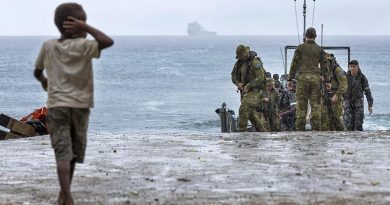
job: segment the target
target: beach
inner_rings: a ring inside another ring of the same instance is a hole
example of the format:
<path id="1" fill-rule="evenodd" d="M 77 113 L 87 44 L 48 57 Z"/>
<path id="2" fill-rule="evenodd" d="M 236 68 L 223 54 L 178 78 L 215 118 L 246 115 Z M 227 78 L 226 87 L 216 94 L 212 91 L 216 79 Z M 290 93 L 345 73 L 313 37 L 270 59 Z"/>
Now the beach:
<path id="1" fill-rule="evenodd" d="M 76 204 L 295 204 L 390 204 L 390 162 L 388 154 L 390 150 L 390 131 L 371 131 L 369 132 L 305 132 L 277 133 L 193 134 L 189 133 L 167 134 L 113 134 L 107 133 L 89 134 L 85 164 L 77 164 L 72 190 Z M 0 204 L 55 204 L 59 189 L 55 167 L 54 155 L 48 135 L 37 137 L 0 141 L 0 194 Z"/>

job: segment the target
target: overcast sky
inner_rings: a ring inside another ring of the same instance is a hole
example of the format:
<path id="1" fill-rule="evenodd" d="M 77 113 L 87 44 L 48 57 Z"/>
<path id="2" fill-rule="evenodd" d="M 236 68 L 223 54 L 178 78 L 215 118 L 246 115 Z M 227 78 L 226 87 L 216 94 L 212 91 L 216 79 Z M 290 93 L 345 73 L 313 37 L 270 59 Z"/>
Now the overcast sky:
<path id="1" fill-rule="evenodd" d="M 297 33 L 293 0 L 109 0 L 74 0 L 82 5 L 88 14 L 88 23 L 102 30 L 111 35 L 186 35 L 187 22 L 197 21 L 210 31 L 216 31 L 220 35 L 296 35 Z M 314 27 L 319 29 L 321 24 L 324 24 L 324 33 L 328 35 L 390 35 L 390 0 L 316 0 Z M 59 35 L 53 21 L 54 11 L 57 5 L 64 2 L 56 0 L 0 0 L 0 35 Z M 303 0 L 296 0 L 300 33 L 303 29 L 302 16 L 302 8 Z M 307 24 L 312 26 L 313 0 L 307 0 L 308 7 Z"/>

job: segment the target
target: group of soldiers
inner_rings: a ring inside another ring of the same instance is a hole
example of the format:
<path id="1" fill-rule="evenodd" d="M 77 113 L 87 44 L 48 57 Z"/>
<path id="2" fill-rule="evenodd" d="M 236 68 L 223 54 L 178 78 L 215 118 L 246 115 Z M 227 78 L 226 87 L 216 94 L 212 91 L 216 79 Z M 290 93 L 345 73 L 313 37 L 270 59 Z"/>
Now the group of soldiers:
<path id="1" fill-rule="evenodd" d="M 315 42 L 316 32 L 314 28 L 308 28 L 305 34 L 305 42 L 299 45 L 295 51 L 287 81 L 287 86 L 283 88 L 276 73 L 273 77 L 264 69 L 263 64 L 256 52 L 250 50 L 249 46 L 239 45 L 236 50 L 236 62 L 231 73 L 232 81 L 237 87 L 241 95 L 241 105 L 239 109 L 239 132 L 247 132 L 248 120 L 257 131 L 300 131 L 309 130 L 324 131 L 363 130 L 364 106 L 364 93 L 367 97 L 369 114 L 372 113 L 373 100 L 367 79 L 360 69 L 357 60 L 350 61 L 348 72 L 343 71 L 333 54 L 327 53 Z"/>

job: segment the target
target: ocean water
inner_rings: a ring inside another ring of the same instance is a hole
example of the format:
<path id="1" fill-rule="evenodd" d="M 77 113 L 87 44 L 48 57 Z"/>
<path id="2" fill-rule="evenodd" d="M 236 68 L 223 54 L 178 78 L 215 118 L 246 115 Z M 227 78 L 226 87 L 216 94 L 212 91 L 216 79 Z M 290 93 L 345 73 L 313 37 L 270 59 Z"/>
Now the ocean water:
<path id="1" fill-rule="evenodd" d="M 296 36 L 248 36 L 204 38 L 181 36 L 146 37 L 114 37 L 115 43 L 113 47 L 103 51 L 101 58 L 94 61 L 95 99 L 95 105 L 91 113 L 89 133 L 160 133 L 183 132 L 219 132 L 219 120 L 214 111 L 224 102 L 238 113 L 239 102 L 240 97 L 230 79 L 230 75 L 235 59 L 235 49 L 238 44 L 247 44 L 259 54 L 268 72 L 283 74 L 284 72 L 281 50 L 285 45 L 294 45 L 298 44 Z M 44 41 L 54 37 L 0 37 L 0 112 L 19 118 L 29 113 L 35 108 L 45 106 L 47 96 L 33 76 L 34 63 L 40 47 Z M 390 82 L 389 78 L 390 52 L 390 36 L 332 36 L 324 38 L 324 46 L 351 46 L 351 59 L 357 59 L 363 72 L 368 78 L 374 99 L 374 114 L 366 115 L 364 127 L 367 130 L 390 130 Z M 334 54 L 345 71 L 347 68 L 346 52 L 338 51 Z M 288 67 L 290 63 L 293 51 L 288 54 Z"/>

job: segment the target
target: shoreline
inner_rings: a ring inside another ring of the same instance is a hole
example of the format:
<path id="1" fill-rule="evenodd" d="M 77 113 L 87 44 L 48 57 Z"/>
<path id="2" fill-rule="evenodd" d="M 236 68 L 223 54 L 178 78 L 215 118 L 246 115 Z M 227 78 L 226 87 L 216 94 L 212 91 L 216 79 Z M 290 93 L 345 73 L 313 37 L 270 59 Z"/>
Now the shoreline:
<path id="1" fill-rule="evenodd" d="M 390 152 L 390 131 L 372 131 L 368 132 L 291 132 L 273 133 L 193 134 L 184 133 L 170 134 L 90 134 L 88 138 L 86 158 L 84 164 L 77 164 L 72 189 L 76 204 L 284 204 L 383 204 L 390 203 L 390 163 L 388 156 Z M 0 204 L 55 204 L 59 188 L 56 174 L 54 156 L 48 135 L 37 137 L 0 141 L 0 152 L 2 156 L 0 162 Z"/>

